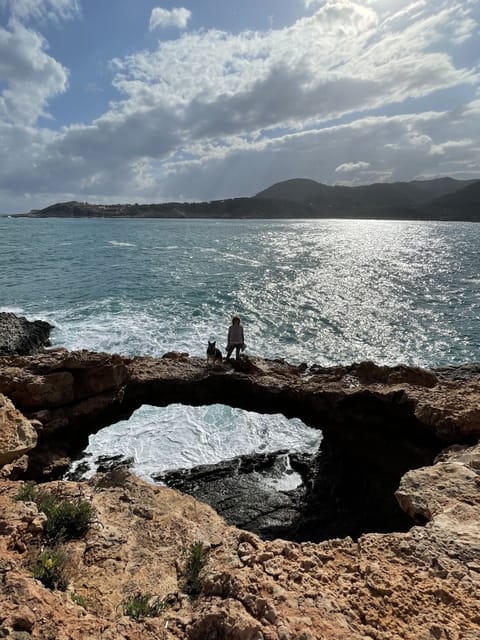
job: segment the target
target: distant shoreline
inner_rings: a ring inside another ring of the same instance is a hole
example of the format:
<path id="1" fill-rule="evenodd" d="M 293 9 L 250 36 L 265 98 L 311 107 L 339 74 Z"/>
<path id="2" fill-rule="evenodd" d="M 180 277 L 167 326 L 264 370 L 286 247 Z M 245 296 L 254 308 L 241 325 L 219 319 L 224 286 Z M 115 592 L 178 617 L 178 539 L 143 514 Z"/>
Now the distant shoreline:
<path id="1" fill-rule="evenodd" d="M 96 220 L 108 219 L 115 220 L 164 220 L 207 221 L 211 220 L 222 221 L 266 221 L 281 220 L 300 221 L 345 220 L 356 221 L 425 222 L 465 222 L 476 223 L 480 222 L 480 216 L 440 216 L 424 217 L 409 215 L 395 217 L 384 215 L 373 216 L 369 215 L 355 216 L 351 214 L 339 215 L 329 215 L 293 216 L 289 215 L 275 216 L 192 216 L 145 216 L 125 215 L 121 216 L 113 215 L 78 215 L 72 216 L 57 214 L 44 215 L 20 214 L 0 214 L 0 218 L 33 219 L 41 220 L 52 219 L 85 220 L 85 219 Z"/>
<path id="2" fill-rule="evenodd" d="M 456 180 L 448 177 L 422 181 L 391 183 L 377 183 L 355 187 L 325 185 L 309 179 L 292 179 L 274 185 L 252 197 L 242 197 L 200 202 L 176 202 L 141 204 L 96 204 L 74 201 L 56 203 L 41 209 L 9 215 L 16 218 L 76 218 L 151 219 L 320 219 L 451 221 L 480 222 L 480 180 Z"/>

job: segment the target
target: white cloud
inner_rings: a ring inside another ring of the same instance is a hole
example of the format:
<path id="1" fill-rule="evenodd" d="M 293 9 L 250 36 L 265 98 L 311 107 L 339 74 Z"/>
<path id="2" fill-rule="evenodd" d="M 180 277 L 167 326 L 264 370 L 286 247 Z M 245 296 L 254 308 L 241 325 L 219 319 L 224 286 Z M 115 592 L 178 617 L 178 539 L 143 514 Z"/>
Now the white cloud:
<path id="1" fill-rule="evenodd" d="M 455 66 L 451 56 L 435 47 L 447 26 L 452 31 L 460 21 L 465 28 L 464 16 L 456 16 L 455 7 L 445 6 L 443 11 L 427 11 L 398 30 L 393 26 L 378 25 L 375 14 L 357 4 L 345 1 L 337 3 L 328 3 L 312 16 L 299 21 L 290 28 L 266 33 L 251 32 L 234 35 L 216 31 L 189 34 L 176 41 L 161 42 L 157 51 L 140 53 L 114 61 L 116 72 L 115 86 L 126 95 L 118 109 L 124 111 L 146 110 L 162 104 L 184 113 L 184 120 L 193 119 L 196 135 L 209 135 L 215 129 L 219 135 L 279 126 L 301 126 L 306 120 L 335 118 L 351 112 L 365 110 L 430 94 L 435 91 L 479 79 L 473 71 Z"/>
<path id="2" fill-rule="evenodd" d="M 371 164 L 368 162 L 358 161 L 360 162 L 355 162 L 343 163 L 335 168 L 335 173 L 347 173 L 354 172 L 360 169 L 361 170 L 370 168 Z"/>
<path id="3" fill-rule="evenodd" d="M 37 33 L 26 28 L 16 21 L 7 29 L 0 28 L 0 77 L 5 78 L 6 87 L 0 92 L 0 120 L 9 123 L 23 123 L 27 125 L 33 125 L 41 115 L 47 115 L 46 108 L 48 101 L 51 97 L 64 91 L 67 87 L 68 75 L 67 70 L 59 63 L 45 52 L 46 44 L 43 38 Z"/>
<path id="4" fill-rule="evenodd" d="M 480 149 L 475 136 L 478 125 L 478 112 L 473 103 L 461 111 L 428 112 L 408 115 L 370 117 L 358 119 L 348 124 L 315 129 L 247 143 L 243 141 L 229 147 L 205 149 L 198 159 L 170 163 L 162 185 L 168 193 L 182 192 L 186 198 L 199 197 L 203 198 L 226 197 L 230 195 L 251 195 L 278 181 L 294 177 L 307 177 L 330 184 L 337 183 L 341 174 L 341 184 L 364 184 L 369 182 L 410 180 L 424 176 L 447 175 L 469 178 L 478 176 Z M 443 144 L 449 147 L 445 163 L 439 166 L 437 157 L 430 152 Z M 350 168 L 348 175 L 337 171 L 342 164 Z M 454 145 L 452 139 L 460 142 Z"/>
<path id="5" fill-rule="evenodd" d="M 79 0 L 0 0 L 0 6 L 9 10 L 12 19 L 24 22 L 28 20 L 43 21 L 65 21 L 77 18 L 81 13 Z"/>
<path id="6" fill-rule="evenodd" d="M 157 7 L 152 9 L 149 25 L 149 29 L 151 30 L 173 26 L 181 29 L 185 29 L 191 16 L 191 11 L 185 8 L 175 8 L 171 10 L 167 10 L 162 8 Z"/>
<path id="7" fill-rule="evenodd" d="M 412 178 L 438 173 L 470 176 L 479 164 L 478 133 L 479 100 L 450 112 L 445 106 L 412 116 L 418 98 L 431 100 L 440 94 L 446 105 L 459 86 L 464 97 L 474 95 L 479 71 L 462 64 L 461 47 L 479 26 L 468 9 L 476 5 L 448 0 L 406 2 L 398 0 L 364 3 L 345 1 L 320 3 L 318 10 L 285 29 L 234 34 L 218 31 L 187 33 L 177 40 L 160 41 L 155 51 L 143 51 L 112 61 L 115 85 L 122 97 L 99 118 L 86 125 L 71 125 L 58 132 L 34 128 L 40 114 L 46 115 L 49 99 L 67 87 L 67 71 L 46 53 L 46 44 L 39 35 L 17 24 L 0 31 L 0 72 L 10 82 L 0 98 L 0 149 L 8 148 L 9 163 L 0 166 L 0 193 L 4 204 L 17 192 L 45 194 L 52 200 L 59 184 L 63 193 L 84 200 L 120 200 L 205 199 L 252 194 L 274 182 L 296 176 L 332 183 L 341 178 L 354 182 Z M 378 117 L 386 106 L 394 116 Z M 393 10 L 384 16 L 388 3 Z"/>

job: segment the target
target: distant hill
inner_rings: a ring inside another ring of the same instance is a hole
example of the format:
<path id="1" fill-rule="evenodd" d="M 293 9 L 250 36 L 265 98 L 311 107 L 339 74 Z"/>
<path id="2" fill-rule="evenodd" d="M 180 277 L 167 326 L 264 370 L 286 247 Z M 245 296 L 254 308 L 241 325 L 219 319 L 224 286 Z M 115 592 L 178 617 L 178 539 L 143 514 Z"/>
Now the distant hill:
<path id="1" fill-rule="evenodd" d="M 73 201 L 53 204 L 43 209 L 31 211 L 25 214 L 14 214 L 13 217 L 22 217 L 45 218 L 51 217 L 68 218 L 199 218 L 302 218 L 311 216 L 310 208 L 300 203 L 267 199 L 256 199 L 245 197 L 206 202 L 184 203 L 173 202 L 156 204 L 114 204 L 104 205 Z"/>
<path id="2" fill-rule="evenodd" d="M 183 203 L 173 202 L 157 204 L 114 204 L 104 205 L 76 202 L 57 203 L 40 210 L 33 210 L 26 214 L 17 214 L 13 217 L 51 217 L 74 218 L 82 217 L 145 218 L 218 218 L 222 219 L 239 218 L 332 218 L 421 219 L 480 221 L 480 180 L 456 180 L 449 177 L 422 181 L 382 183 L 352 187 L 346 186 L 330 186 L 308 179 L 297 178 L 277 183 L 251 197 L 226 199 L 207 202 Z"/>
<path id="3" fill-rule="evenodd" d="M 480 206 L 480 181 L 476 181 L 460 190 L 442 196 L 433 201 L 433 205 L 446 208 L 468 208 L 476 206 L 476 207 Z"/>
<path id="4" fill-rule="evenodd" d="M 407 219 L 443 219 L 480 221 L 480 202 L 478 196 L 480 181 L 468 180 L 457 180 L 447 177 L 432 180 L 375 184 L 352 187 L 346 186 L 330 186 L 308 179 L 291 179 L 275 184 L 253 196 L 258 199 L 273 199 L 277 198 L 294 203 L 308 205 L 311 211 L 311 217 L 329 217 Z"/>
<path id="5" fill-rule="evenodd" d="M 378 183 L 353 187 L 347 186 L 330 186 L 307 179 L 293 179 L 278 183 L 256 194 L 256 198 L 291 200 L 293 202 L 308 204 L 315 209 L 338 208 L 361 209 L 365 207 L 412 207 L 429 202 L 441 196 L 455 192 L 475 182 L 476 181 L 462 181 L 449 178 L 442 178 L 432 180 L 389 183 Z"/>

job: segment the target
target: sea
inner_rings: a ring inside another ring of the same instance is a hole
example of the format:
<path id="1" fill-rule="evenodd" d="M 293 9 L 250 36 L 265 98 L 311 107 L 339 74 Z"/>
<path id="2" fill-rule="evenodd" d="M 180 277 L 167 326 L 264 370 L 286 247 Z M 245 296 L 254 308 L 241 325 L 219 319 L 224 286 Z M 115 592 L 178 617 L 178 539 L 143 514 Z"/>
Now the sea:
<path id="1" fill-rule="evenodd" d="M 247 346 L 246 355 L 283 359 L 294 364 L 338 365 L 368 360 L 391 365 L 401 363 L 430 367 L 480 361 L 480 226 L 474 223 L 353 220 L 36 219 L 0 217 L 0 309 L 54 324 L 52 345 L 130 355 L 159 355 L 174 350 L 205 358 L 207 341 L 214 340 L 223 352 L 233 313 L 241 316 Z M 134 471 L 146 480 L 163 471 L 222 461 L 237 455 L 281 450 L 314 452 L 321 442 L 321 433 L 297 420 L 288 420 L 281 415 L 261 415 L 221 405 L 193 407 L 174 404 L 162 409 L 144 405 L 128 420 L 109 426 L 91 437 L 84 458 L 93 474 L 99 457 L 116 455 L 134 459 Z M 290 483 L 288 468 L 276 481 Z"/>

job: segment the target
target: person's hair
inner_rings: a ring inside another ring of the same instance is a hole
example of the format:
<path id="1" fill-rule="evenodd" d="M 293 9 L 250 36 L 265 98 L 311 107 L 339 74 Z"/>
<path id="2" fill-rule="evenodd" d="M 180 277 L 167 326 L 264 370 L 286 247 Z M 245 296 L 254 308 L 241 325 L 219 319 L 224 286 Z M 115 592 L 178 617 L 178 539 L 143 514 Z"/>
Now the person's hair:
<path id="1" fill-rule="evenodd" d="M 240 317 L 238 315 L 234 315 L 232 318 L 232 323 L 234 323 L 237 319 L 239 323 L 241 322 Z"/>

